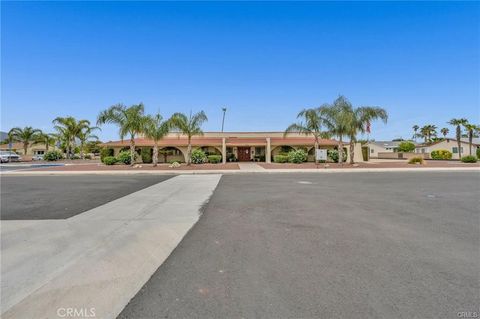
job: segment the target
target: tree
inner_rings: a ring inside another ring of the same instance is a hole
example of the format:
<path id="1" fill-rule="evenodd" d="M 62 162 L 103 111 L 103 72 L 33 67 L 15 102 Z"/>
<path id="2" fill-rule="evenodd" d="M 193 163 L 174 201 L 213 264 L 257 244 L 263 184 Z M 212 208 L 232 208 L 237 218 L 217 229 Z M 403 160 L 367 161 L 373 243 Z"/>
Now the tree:
<path id="1" fill-rule="evenodd" d="M 362 133 L 369 132 L 370 128 L 371 122 L 380 118 L 385 124 L 388 118 L 387 112 L 383 108 L 370 106 L 366 106 L 355 108 L 352 105 L 344 96 L 339 96 L 332 105 L 325 105 L 319 108 L 320 114 L 324 116 L 326 125 L 331 133 L 339 138 L 339 162 L 341 163 L 343 156 L 343 144 L 342 139 L 345 135 L 350 138 L 350 163 L 354 163 L 354 146 L 357 140 L 357 134 Z"/>
<path id="2" fill-rule="evenodd" d="M 364 107 L 353 108 L 348 112 L 351 112 L 350 117 L 351 122 L 349 126 L 350 150 L 350 164 L 354 164 L 354 147 L 357 140 L 357 134 L 362 133 L 369 132 L 370 128 L 371 122 L 380 118 L 385 124 L 389 118 L 387 112 L 383 108 L 370 106 L 362 106 Z"/>
<path id="3" fill-rule="evenodd" d="M 415 144 L 409 141 L 404 141 L 400 143 L 399 142 L 398 148 L 398 152 L 413 152 L 415 149 Z"/>
<path id="4" fill-rule="evenodd" d="M 418 136 L 418 133 L 417 133 L 419 129 L 419 126 L 417 125 L 415 125 L 411 128 L 413 128 L 414 133 L 412 138 L 416 140 Z"/>
<path id="5" fill-rule="evenodd" d="M 472 155 L 472 148 L 473 138 L 476 132 L 477 132 L 480 130 L 480 126 L 468 123 L 463 124 L 463 125 L 467 133 L 468 138 L 469 142 L 469 155 Z"/>
<path id="6" fill-rule="evenodd" d="M 440 131 L 444 138 L 448 135 L 449 131 L 449 129 L 447 128 L 444 128 L 440 129 Z"/>
<path id="7" fill-rule="evenodd" d="M 58 117 L 53 120 L 54 128 L 57 132 L 56 136 L 65 145 L 67 156 L 66 154 L 67 159 L 70 159 L 70 156 L 76 145 L 76 140 L 84 129 L 90 126 L 90 121 L 86 120 L 77 120 L 73 117 L 69 116 L 67 117 Z"/>
<path id="8" fill-rule="evenodd" d="M 202 136 L 203 134 L 201 127 L 204 122 L 208 121 L 206 114 L 202 111 L 201 111 L 193 115 L 190 111 L 190 116 L 188 117 L 182 113 L 176 113 L 172 115 L 171 121 L 172 127 L 177 129 L 181 132 L 186 135 L 188 140 L 187 157 L 187 165 L 191 165 L 191 153 L 192 149 L 191 144 L 191 140 L 192 136 L 198 135 Z"/>
<path id="9" fill-rule="evenodd" d="M 343 137 L 348 136 L 350 128 L 351 119 L 350 110 L 350 104 L 347 99 L 343 96 L 339 96 L 332 104 L 325 104 L 319 107 L 320 114 L 324 120 L 324 123 L 330 133 L 338 138 L 338 147 L 339 163 L 342 163 L 343 159 Z"/>
<path id="10" fill-rule="evenodd" d="M 86 143 L 91 140 L 99 140 L 98 136 L 92 133 L 96 130 L 100 130 L 100 128 L 95 126 L 84 126 L 80 131 L 77 136 L 80 142 L 80 156 L 83 160 L 84 159 L 85 147 Z"/>
<path id="11" fill-rule="evenodd" d="M 154 116 L 148 116 L 144 132 L 146 137 L 151 139 L 154 141 L 153 154 L 153 166 L 157 166 L 158 162 L 158 152 L 159 154 L 158 146 L 158 142 L 169 133 L 171 126 L 171 120 L 163 121 L 163 118 L 159 112 Z"/>
<path id="12" fill-rule="evenodd" d="M 42 131 L 42 133 L 38 135 L 37 139 L 34 143 L 34 144 L 38 144 L 42 143 L 45 144 L 46 151 L 48 151 L 50 146 L 52 146 L 54 145 L 56 140 L 56 136 L 53 134 L 43 133 Z"/>
<path id="13" fill-rule="evenodd" d="M 435 138 L 437 134 L 436 129 L 438 128 L 434 125 L 426 125 L 421 128 L 420 129 L 420 133 L 423 138 L 425 143 L 433 141 L 432 140 L 432 136 L 435 136 Z"/>
<path id="14" fill-rule="evenodd" d="M 452 119 L 447 123 L 453 126 L 456 126 L 456 137 L 458 149 L 459 159 L 461 159 L 461 139 L 462 131 L 461 126 L 462 126 L 468 123 L 467 119 L 463 118 L 455 119 L 456 118 Z"/>
<path id="15" fill-rule="evenodd" d="M 119 135 L 123 142 L 125 136 L 129 135 L 130 139 L 130 149 L 131 165 L 133 166 L 135 162 L 135 136 L 144 132 L 145 124 L 147 120 L 144 114 L 144 107 L 143 102 L 139 104 L 135 104 L 129 107 L 122 104 L 116 104 L 98 114 L 97 125 L 101 125 L 109 123 L 117 125 L 119 129 Z"/>
<path id="16" fill-rule="evenodd" d="M 321 130 L 324 120 L 321 115 L 319 109 L 304 109 L 297 114 L 297 119 L 303 118 L 302 122 L 292 124 L 286 129 L 284 133 L 284 137 L 290 133 L 298 133 L 306 135 L 312 135 L 314 138 L 314 149 L 315 153 L 319 146 L 319 138 L 329 138 L 330 134 L 327 132 Z M 319 163 L 318 162 L 315 155 L 315 163 Z"/>
<path id="17" fill-rule="evenodd" d="M 9 131 L 8 136 L 11 141 L 14 141 L 19 142 L 23 144 L 24 155 L 27 155 L 28 147 L 36 141 L 37 141 L 42 132 L 40 129 L 35 129 L 29 126 L 24 128 L 17 127 L 13 128 Z"/>

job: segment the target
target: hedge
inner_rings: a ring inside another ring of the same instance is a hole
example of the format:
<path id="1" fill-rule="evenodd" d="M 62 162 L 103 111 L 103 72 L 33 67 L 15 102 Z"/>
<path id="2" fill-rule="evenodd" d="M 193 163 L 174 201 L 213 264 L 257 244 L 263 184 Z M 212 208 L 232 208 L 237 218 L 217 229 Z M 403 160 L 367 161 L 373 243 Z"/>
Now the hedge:
<path id="1" fill-rule="evenodd" d="M 49 151 L 45 152 L 44 157 L 43 155 L 43 160 L 48 161 L 56 161 L 63 158 L 63 154 L 58 150 L 51 150 L 53 151 Z"/>
<path id="2" fill-rule="evenodd" d="M 100 151 L 100 156 L 101 162 L 104 162 L 104 158 L 107 157 L 113 157 L 114 155 L 114 150 L 111 148 L 102 148 Z"/>
<path id="3" fill-rule="evenodd" d="M 117 159 L 115 157 L 111 156 L 107 156 L 103 158 L 103 163 L 106 165 L 114 165 L 117 161 Z"/>
<path id="4" fill-rule="evenodd" d="M 448 160 L 452 158 L 452 154 L 450 151 L 446 150 L 435 150 L 431 152 L 431 158 L 437 160 Z"/>
<path id="5" fill-rule="evenodd" d="M 288 158 L 288 162 L 293 163 L 301 163 L 306 161 L 307 159 L 307 154 L 303 149 L 299 149 L 297 150 L 293 150 L 289 152 L 287 156 Z"/>
<path id="6" fill-rule="evenodd" d="M 274 156 L 274 162 L 277 163 L 287 163 L 288 161 L 288 155 L 283 155 L 279 154 L 279 155 Z"/>
<path id="7" fill-rule="evenodd" d="M 477 158 L 475 156 L 471 155 L 468 155 L 463 157 L 462 156 L 461 161 L 464 163 L 475 163 L 477 162 Z"/>
<path id="8" fill-rule="evenodd" d="M 413 157 L 407 162 L 410 164 L 422 164 L 424 163 L 424 159 L 421 157 Z"/>
<path id="9" fill-rule="evenodd" d="M 208 162 L 211 163 L 215 163 L 213 164 L 220 163 L 222 160 L 222 156 L 220 155 L 210 155 L 206 158 L 208 158 Z"/>
<path id="10" fill-rule="evenodd" d="M 205 153 L 200 149 L 196 149 L 192 151 L 191 158 L 191 162 L 195 164 L 202 164 L 206 162 L 207 162 L 207 157 Z"/>

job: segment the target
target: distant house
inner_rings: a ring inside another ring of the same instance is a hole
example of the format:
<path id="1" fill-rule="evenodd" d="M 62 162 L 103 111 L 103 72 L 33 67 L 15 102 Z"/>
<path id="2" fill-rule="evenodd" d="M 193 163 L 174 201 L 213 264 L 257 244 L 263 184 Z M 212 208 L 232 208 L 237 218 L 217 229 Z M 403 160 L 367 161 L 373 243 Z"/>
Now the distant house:
<path id="1" fill-rule="evenodd" d="M 415 152 L 423 154 L 431 154 L 432 151 L 439 150 L 447 150 L 452 152 L 452 159 L 459 159 L 459 150 L 462 156 L 469 155 L 469 147 L 468 138 L 462 138 L 461 141 L 460 151 L 458 148 L 458 144 L 456 139 L 452 138 L 447 138 L 440 141 L 428 143 L 420 144 L 416 146 Z M 480 139 L 477 138 L 472 140 L 472 155 L 475 155 L 476 149 L 480 147 Z"/>
<path id="2" fill-rule="evenodd" d="M 16 142 L 12 143 L 11 147 L 11 149 L 9 144 L 0 144 L 0 150 L 3 151 L 8 151 L 10 150 L 15 152 L 20 155 L 28 156 L 39 155 L 43 155 L 47 150 L 46 145 L 43 143 L 39 143 L 33 144 L 31 143 L 27 149 L 27 154 L 24 154 L 24 152 L 23 143 Z"/>
<path id="3" fill-rule="evenodd" d="M 366 145 L 368 146 L 369 158 L 379 158 L 379 153 L 390 153 L 397 152 L 398 150 L 398 145 L 404 141 L 372 141 L 374 142 L 370 142 Z"/>

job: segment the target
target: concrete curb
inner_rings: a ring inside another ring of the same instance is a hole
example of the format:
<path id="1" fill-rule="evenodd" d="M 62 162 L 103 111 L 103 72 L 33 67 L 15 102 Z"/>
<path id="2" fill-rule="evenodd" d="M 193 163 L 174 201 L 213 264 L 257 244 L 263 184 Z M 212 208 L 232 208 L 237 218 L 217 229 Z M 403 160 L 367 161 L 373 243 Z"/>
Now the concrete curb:
<path id="1" fill-rule="evenodd" d="M 325 168 L 311 169 L 275 169 L 253 170 L 197 170 L 185 171 L 179 170 L 146 170 L 124 171 L 39 171 L 12 171 L 0 173 L 0 175 L 11 176 L 23 176 L 40 175 L 44 176 L 49 175 L 120 175 L 149 174 L 172 175 L 186 175 L 221 174 L 253 174 L 251 173 L 260 174 L 289 173 L 347 173 L 382 172 L 434 172 L 457 171 L 463 171 L 480 172 L 480 167 L 424 167 L 420 168 L 347 168 L 341 169 L 333 168 L 323 169 Z"/>

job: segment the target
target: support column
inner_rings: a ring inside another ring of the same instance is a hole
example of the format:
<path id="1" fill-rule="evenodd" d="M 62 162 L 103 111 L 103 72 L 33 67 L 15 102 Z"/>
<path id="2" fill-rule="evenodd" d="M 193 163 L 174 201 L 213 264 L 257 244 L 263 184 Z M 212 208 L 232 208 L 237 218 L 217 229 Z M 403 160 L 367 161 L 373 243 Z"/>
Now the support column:
<path id="1" fill-rule="evenodd" d="M 226 156 L 227 158 L 226 149 L 226 139 L 224 138 L 222 138 L 222 163 L 225 164 L 226 164 Z"/>
<path id="2" fill-rule="evenodd" d="M 266 163 L 271 163 L 271 141 L 270 137 L 267 137 L 266 139 L 267 143 L 266 150 L 266 158 L 265 156 Z"/>

